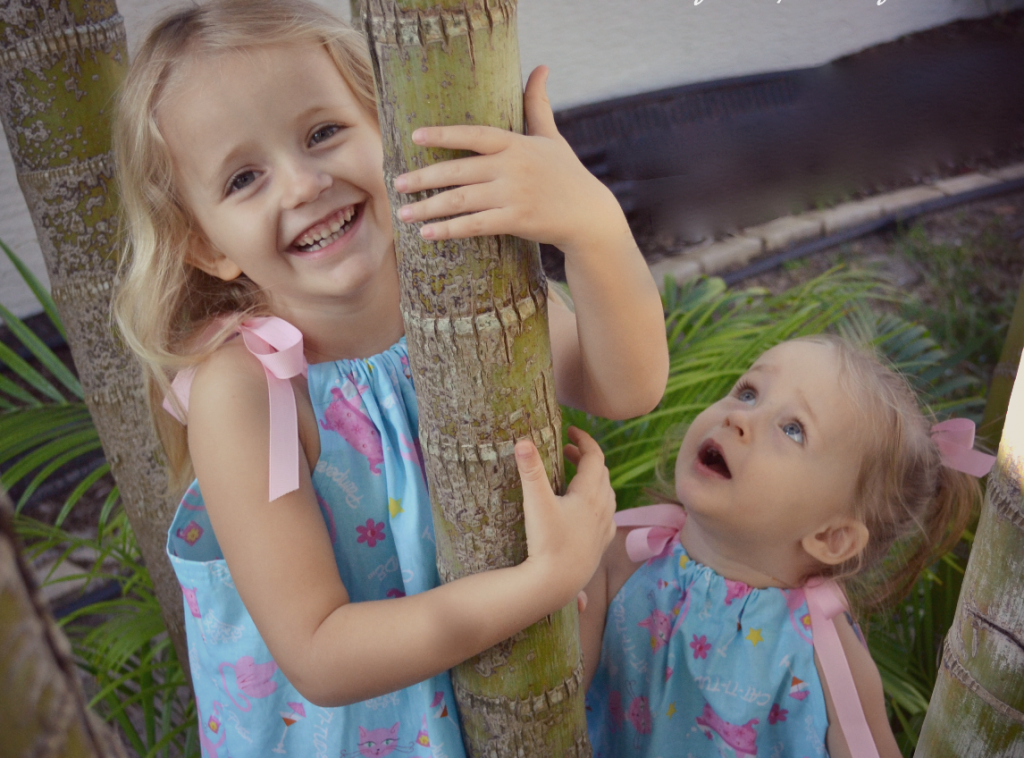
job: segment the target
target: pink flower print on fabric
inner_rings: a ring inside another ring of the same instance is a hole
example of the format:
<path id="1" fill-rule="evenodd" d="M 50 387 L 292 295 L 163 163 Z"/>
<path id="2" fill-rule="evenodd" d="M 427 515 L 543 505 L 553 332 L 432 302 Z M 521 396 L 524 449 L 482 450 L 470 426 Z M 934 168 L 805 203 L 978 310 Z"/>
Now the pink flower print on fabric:
<path id="1" fill-rule="evenodd" d="M 371 518 L 367 520 L 365 525 L 357 525 L 355 528 L 358 534 L 357 543 L 366 543 L 368 547 L 372 548 L 376 546 L 378 542 L 383 542 L 385 538 L 384 522 L 376 522 Z"/>
<path id="2" fill-rule="evenodd" d="M 741 599 L 750 593 L 752 588 L 742 582 L 730 580 L 724 580 L 727 587 L 727 593 L 724 602 L 725 605 L 730 605 L 734 599 Z"/>
<path id="3" fill-rule="evenodd" d="M 361 410 L 358 395 L 353 402 L 346 398 L 340 387 L 332 387 L 331 392 L 334 399 L 328 406 L 319 424 L 326 431 L 335 431 L 358 452 L 367 458 L 371 473 L 381 475 L 380 467 L 384 459 L 380 434 L 369 417 Z M 368 387 L 358 385 L 357 389 L 360 393 Z"/>
<path id="4" fill-rule="evenodd" d="M 186 526 L 176 529 L 175 536 L 184 541 L 191 547 L 195 545 L 198 540 L 202 537 L 204 531 L 201 525 L 192 520 Z"/>
<path id="5" fill-rule="evenodd" d="M 649 705 L 649 699 L 645 696 L 637 696 L 631 703 L 629 708 L 626 713 L 626 718 L 633 726 L 639 734 L 649 734 L 652 729 L 652 716 Z"/>
<path id="6" fill-rule="evenodd" d="M 186 602 L 193 617 L 201 619 L 202 618 L 198 603 L 197 592 L 197 588 L 187 588 L 183 585 L 179 585 L 183 593 Z"/>
<path id="7" fill-rule="evenodd" d="M 782 709 L 778 703 L 774 703 L 770 711 L 768 717 L 768 724 L 773 725 L 779 722 L 785 722 L 788 714 L 788 709 Z"/>
<path id="8" fill-rule="evenodd" d="M 694 634 L 693 639 L 688 645 L 694 650 L 693 655 L 694 659 L 698 658 L 703 659 L 707 659 L 707 653 L 712 649 L 712 645 L 707 642 L 706 635 L 702 635 L 698 638 L 696 634 Z"/>
<path id="9" fill-rule="evenodd" d="M 730 724 L 719 717 L 714 711 L 709 704 L 705 703 L 701 716 L 696 717 L 695 721 L 708 739 L 716 743 L 720 750 L 724 754 L 717 742 L 720 741 L 733 750 L 737 758 L 744 758 L 748 756 L 755 756 L 757 752 L 756 741 L 756 732 L 752 726 L 759 723 L 759 719 L 752 719 L 743 725 Z"/>
<path id="10" fill-rule="evenodd" d="M 659 609 L 655 609 L 649 617 L 639 622 L 638 626 L 647 629 L 650 635 L 650 643 L 653 650 L 657 650 L 666 645 L 671 634 L 673 625 L 673 618 Z"/>
<path id="11" fill-rule="evenodd" d="M 277 669 L 277 665 L 273 660 L 260 664 L 256 664 L 252 656 L 243 656 L 233 664 L 226 662 L 221 663 L 218 670 L 221 675 L 224 689 L 228 696 L 239 709 L 246 712 L 252 709 L 249 698 L 264 698 L 277 691 L 277 683 L 271 680 Z M 234 671 L 238 690 L 238 701 L 232 694 L 226 679 L 225 668 Z"/>

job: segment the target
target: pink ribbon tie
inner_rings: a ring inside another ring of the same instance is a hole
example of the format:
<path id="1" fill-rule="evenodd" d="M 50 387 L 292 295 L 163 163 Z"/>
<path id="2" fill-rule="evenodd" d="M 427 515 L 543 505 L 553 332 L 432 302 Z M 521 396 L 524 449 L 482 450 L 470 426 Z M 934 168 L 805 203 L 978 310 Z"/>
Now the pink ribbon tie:
<path id="1" fill-rule="evenodd" d="M 261 362 L 267 379 L 270 421 L 269 468 L 269 498 L 270 502 L 299 488 L 299 472 L 300 450 L 296 401 L 290 379 L 301 374 L 306 377 L 308 371 L 303 349 L 302 332 L 282 319 L 271 316 L 246 320 L 239 327 L 245 346 Z M 196 368 L 190 368 L 179 372 L 172 383 L 171 390 L 187 415 L 189 395 Z M 165 398 L 162 407 L 184 425 L 186 419 L 179 416 L 169 398 Z"/>
<path id="2" fill-rule="evenodd" d="M 852 756 L 856 758 L 880 758 L 877 748 L 866 719 L 849 664 L 835 626 L 834 617 L 847 609 L 846 597 L 835 581 L 813 578 L 805 585 L 804 592 L 812 623 L 813 643 L 838 716 L 838 720 Z"/>
<path id="3" fill-rule="evenodd" d="M 613 516 L 617 527 L 642 527 L 631 530 L 626 538 L 626 549 L 630 559 L 638 563 L 660 556 L 670 548 L 672 542 L 677 539 L 686 519 L 686 512 L 681 506 L 673 504 L 657 504 L 618 512 Z"/>
<path id="4" fill-rule="evenodd" d="M 975 423 L 967 418 L 954 418 L 931 426 L 931 436 L 939 450 L 942 464 L 950 468 L 977 477 L 987 476 L 996 461 L 996 457 L 974 450 Z"/>

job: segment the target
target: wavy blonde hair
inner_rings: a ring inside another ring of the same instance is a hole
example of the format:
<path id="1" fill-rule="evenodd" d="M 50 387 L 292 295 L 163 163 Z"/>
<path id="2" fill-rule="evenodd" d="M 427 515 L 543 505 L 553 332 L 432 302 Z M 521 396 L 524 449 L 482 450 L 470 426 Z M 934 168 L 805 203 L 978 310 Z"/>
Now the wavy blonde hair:
<path id="1" fill-rule="evenodd" d="M 166 452 L 173 488 L 180 489 L 193 477 L 184 428 L 160 408 L 174 372 L 201 362 L 234 331 L 241 319 L 267 312 L 261 290 L 243 275 L 230 282 L 208 275 L 188 262 L 200 253 L 203 234 L 174 184 L 173 161 L 155 115 L 167 90 L 188 73 L 183 64 L 197 58 L 279 45 L 308 44 L 323 46 L 359 102 L 376 119 L 376 104 L 372 72 L 364 37 L 319 6 L 305 0 L 215 0 L 171 13 L 152 28 L 134 57 L 121 91 L 114 122 L 113 147 L 117 167 L 125 248 L 113 313 L 125 340 L 143 364 L 152 418 Z"/>
<path id="2" fill-rule="evenodd" d="M 826 345 L 836 350 L 841 385 L 860 410 L 863 437 L 866 441 L 852 499 L 855 517 L 865 524 L 870 535 L 864 550 L 839 566 L 820 566 L 814 575 L 831 577 L 844 585 L 859 612 L 879 611 L 905 596 L 925 567 L 957 543 L 981 497 L 978 479 L 944 466 L 929 430 L 935 421 L 929 409 L 923 409 L 907 379 L 883 360 L 874 350 L 833 335 L 821 334 L 792 339 Z M 672 477 L 675 460 L 688 426 L 682 424 L 668 431 L 657 466 L 657 482 L 648 494 L 653 501 L 677 502 Z"/>

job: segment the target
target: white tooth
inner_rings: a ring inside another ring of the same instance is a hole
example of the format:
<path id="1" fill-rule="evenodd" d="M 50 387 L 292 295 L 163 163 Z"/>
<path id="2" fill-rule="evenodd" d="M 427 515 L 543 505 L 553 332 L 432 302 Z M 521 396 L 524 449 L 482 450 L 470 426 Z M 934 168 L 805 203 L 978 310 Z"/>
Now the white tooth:
<path id="1" fill-rule="evenodd" d="M 336 233 L 341 227 L 343 225 L 341 221 L 337 220 L 333 220 L 330 225 L 330 230 L 331 234 Z"/>
<path id="2" fill-rule="evenodd" d="M 355 212 L 354 206 L 350 206 L 346 211 L 345 218 L 346 222 L 350 220 L 354 216 Z"/>

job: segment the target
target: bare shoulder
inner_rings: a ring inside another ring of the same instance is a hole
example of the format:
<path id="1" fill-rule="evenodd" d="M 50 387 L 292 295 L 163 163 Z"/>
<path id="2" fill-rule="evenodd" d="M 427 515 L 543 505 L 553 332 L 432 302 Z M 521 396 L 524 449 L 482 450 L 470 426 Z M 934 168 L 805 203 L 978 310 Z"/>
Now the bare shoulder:
<path id="1" fill-rule="evenodd" d="M 844 613 L 834 618 L 837 632 L 853 678 L 860 702 L 880 756 L 884 758 L 900 758 L 901 754 L 891 730 L 885 708 L 884 694 L 880 674 L 866 647 Z M 837 713 L 816 652 L 815 660 L 824 691 L 829 722 L 827 745 L 830 755 L 834 758 L 852 756 L 838 721 Z"/>

